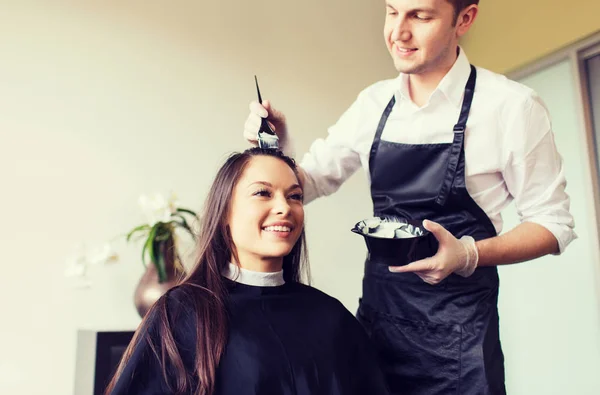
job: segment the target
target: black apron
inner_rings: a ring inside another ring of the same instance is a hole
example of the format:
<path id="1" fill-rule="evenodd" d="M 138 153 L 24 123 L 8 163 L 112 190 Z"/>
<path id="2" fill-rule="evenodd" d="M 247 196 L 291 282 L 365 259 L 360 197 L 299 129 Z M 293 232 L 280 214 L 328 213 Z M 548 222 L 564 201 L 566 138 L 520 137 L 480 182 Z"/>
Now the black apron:
<path id="1" fill-rule="evenodd" d="M 388 266 L 397 266 L 403 258 L 391 259 L 372 250 L 366 261 L 362 296 L 357 315 L 377 348 L 388 384 L 393 394 L 461 394 L 505 394 L 504 377 L 504 359 L 500 344 L 497 304 L 499 281 L 496 267 L 479 267 L 468 279 L 452 274 L 437 285 L 430 285 L 413 273 L 390 273 Z M 371 193 L 375 216 L 397 216 L 415 220 L 428 219 L 439 223 L 458 238 L 468 234 L 477 240 L 496 236 L 495 228 L 486 214 L 471 198 L 465 185 L 464 135 L 475 88 L 476 69 L 471 65 L 471 73 L 466 86 L 459 122 L 454 126 L 454 139 L 452 144 L 403 144 L 380 140 L 386 121 L 395 103 L 395 98 L 391 99 L 380 120 L 370 153 Z M 427 251 L 427 256 L 433 256 L 437 251 Z"/>

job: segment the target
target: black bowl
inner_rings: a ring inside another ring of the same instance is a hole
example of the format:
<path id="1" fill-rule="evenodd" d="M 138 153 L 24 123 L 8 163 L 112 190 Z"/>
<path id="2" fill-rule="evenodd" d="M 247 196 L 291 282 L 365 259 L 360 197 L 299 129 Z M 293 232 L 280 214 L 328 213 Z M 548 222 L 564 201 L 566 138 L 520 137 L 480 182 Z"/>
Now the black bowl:
<path id="1" fill-rule="evenodd" d="M 394 267 L 408 264 L 415 261 L 433 256 L 437 251 L 438 247 L 438 243 L 433 234 L 426 230 L 422 225 L 422 221 L 409 220 L 401 218 L 387 217 L 373 217 L 357 222 L 351 231 L 364 237 L 369 253 L 369 259 L 373 261 L 383 261 L 382 263 L 389 264 L 393 262 Z M 364 233 L 362 229 L 364 228 L 366 221 L 378 218 L 384 222 L 397 222 L 401 224 L 410 224 L 414 228 L 413 237 L 393 238 L 386 238 L 374 235 Z"/>

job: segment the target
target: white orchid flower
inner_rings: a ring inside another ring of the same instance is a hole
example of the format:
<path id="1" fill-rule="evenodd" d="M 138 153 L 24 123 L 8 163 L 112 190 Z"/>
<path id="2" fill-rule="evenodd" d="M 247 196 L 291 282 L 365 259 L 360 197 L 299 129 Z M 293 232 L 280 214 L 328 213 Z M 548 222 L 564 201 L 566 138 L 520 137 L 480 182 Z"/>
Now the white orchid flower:
<path id="1" fill-rule="evenodd" d="M 160 194 L 154 194 L 149 196 L 145 195 L 140 196 L 139 200 L 139 204 L 149 226 L 153 226 L 158 222 L 169 222 L 174 209 L 171 201 L 168 201 L 165 197 Z"/>
<path id="2" fill-rule="evenodd" d="M 177 211 L 178 206 L 179 208 L 180 203 L 177 196 L 174 192 L 172 192 L 169 198 L 169 205 L 171 212 L 172 213 L 178 212 Z"/>
<path id="3" fill-rule="evenodd" d="M 87 260 L 90 264 L 94 265 L 103 264 L 113 263 L 118 261 L 119 257 L 113 247 L 110 243 L 105 243 L 103 246 L 92 249 L 87 255 Z"/>

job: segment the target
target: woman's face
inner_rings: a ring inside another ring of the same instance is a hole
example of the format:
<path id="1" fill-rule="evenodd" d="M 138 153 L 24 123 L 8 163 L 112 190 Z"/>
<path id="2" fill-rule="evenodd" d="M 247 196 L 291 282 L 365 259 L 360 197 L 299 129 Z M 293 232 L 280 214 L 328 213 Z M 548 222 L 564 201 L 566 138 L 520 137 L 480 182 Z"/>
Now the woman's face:
<path id="1" fill-rule="evenodd" d="M 302 232 L 304 220 L 303 199 L 303 192 L 293 171 L 285 162 L 277 158 L 268 156 L 256 156 L 251 158 L 233 191 L 228 223 L 233 241 L 240 263 L 253 268 L 258 261 L 267 261 L 276 262 L 280 265 L 284 256 L 288 255 L 296 243 Z"/>

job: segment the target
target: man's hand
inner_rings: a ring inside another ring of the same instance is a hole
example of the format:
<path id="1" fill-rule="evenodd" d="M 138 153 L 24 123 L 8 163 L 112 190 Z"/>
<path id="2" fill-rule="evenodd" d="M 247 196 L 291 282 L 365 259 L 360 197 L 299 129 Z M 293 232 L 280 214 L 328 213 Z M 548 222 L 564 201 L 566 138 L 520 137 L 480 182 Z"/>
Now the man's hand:
<path id="1" fill-rule="evenodd" d="M 257 138 L 258 133 L 261 123 L 262 118 L 266 118 L 273 131 L 277 134 L 280 141 L 280 150 L 285 151 L 288 146 L 287 126 L 284 114 L 273 108 L 268 100 L 264 100 L 262 104 L 260 104 L 256 101 L 251 102 L 249 107 L 250 112 L 244 126 L 244 138 L 253 145 L 258 145 Z"/>
<path id="2" fill-rule="evenodd" d="M 439 243 L 439 247 L 437 253 L 432 257 L 417 261 L 404 266 L 390 266 L 389 271 L 397 273 L 414 273 L 426 282 L 433 285 L 437 284 L 453 272 L 464 277 L 470 276 L 474 271 L 477 266 L 478 260 L 478 251 L 473 238 L 468 236 L 463 236 L 460 240 L 455 238 L 452 234 L 439 224 L 432 221 L 425 220 L 422 225 L 435 236 Z"/>

